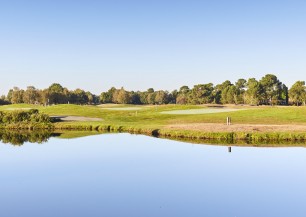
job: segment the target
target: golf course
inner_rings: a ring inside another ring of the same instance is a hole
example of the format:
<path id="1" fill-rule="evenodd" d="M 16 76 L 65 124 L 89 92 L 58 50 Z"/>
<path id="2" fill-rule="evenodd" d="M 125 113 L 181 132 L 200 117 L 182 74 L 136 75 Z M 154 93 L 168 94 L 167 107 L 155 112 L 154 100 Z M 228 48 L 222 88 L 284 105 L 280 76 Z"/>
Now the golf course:
<path id="1" fill-rule="evenodd" d="M 0 112 L 11 112 L 26 111 L 32 109 L 37 109 L 40 113 L 48 115 L 56 121 L 52 122 L 51 129 L 56 130 L 70 130 L 112 132 L 125 132 L 173 138 L 204 139 L 212 139 L 233 141 L 242 140 L 251 142 L 268 141 L 297 141 L 301 142 L 306 140 L 306 107 L 286 106 L 271 106 L 211 105 L 147 105 L 141 106 L 109 104 L 95 105 L 75 105 L 63 104 L 59 105 L 45 106 L 26 104 L 0 106 Z M 231 125 L 227 125 L 226 121 L 229 116 L 232 121 Z"/>

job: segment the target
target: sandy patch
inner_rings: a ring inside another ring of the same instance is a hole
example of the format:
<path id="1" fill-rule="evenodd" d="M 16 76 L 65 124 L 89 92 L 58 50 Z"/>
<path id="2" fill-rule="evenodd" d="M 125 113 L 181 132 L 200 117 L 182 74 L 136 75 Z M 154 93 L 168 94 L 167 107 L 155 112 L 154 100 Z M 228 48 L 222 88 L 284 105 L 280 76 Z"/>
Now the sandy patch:
<path id="1" fill-rule="evenodd" d="M 103 121 L 103 119 L 99 118 L 81 117 L 83 116 L 51 116 L 51 118 L 55 118 L 60 120 L 61 121 Z"/>
<path id="2" fill-rule="evenodd" d="M 270 125 L 248 124 L 235 124 L 228 126 L 226 124 L 210 123 L 195 123 L 193 124 L 176 124 L 168 125 L 167 124 L 166 129 L 187 130 L 191 130 L 209 132 L 305 132 L 306 130 L 306 125 Z"/>

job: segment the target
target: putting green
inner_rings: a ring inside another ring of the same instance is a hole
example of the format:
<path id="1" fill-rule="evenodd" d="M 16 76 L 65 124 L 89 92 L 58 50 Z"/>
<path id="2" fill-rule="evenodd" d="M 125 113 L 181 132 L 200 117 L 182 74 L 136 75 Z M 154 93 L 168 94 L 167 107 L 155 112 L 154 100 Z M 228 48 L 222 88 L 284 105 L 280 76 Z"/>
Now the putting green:
<path id="1" fill-rule="evenodd" d="M 182 115 L 189 115 L 204 114 L 219 113 L 228 112 L 232 112 L 244 110 L 245 109 L 238 109 L 220 108 L 212 108 L 214 109 L 208 108 L 210 109 L 195 109 L 183 110 L 167 111 L 161 112 L 161 114 L 165 114 Z"/>

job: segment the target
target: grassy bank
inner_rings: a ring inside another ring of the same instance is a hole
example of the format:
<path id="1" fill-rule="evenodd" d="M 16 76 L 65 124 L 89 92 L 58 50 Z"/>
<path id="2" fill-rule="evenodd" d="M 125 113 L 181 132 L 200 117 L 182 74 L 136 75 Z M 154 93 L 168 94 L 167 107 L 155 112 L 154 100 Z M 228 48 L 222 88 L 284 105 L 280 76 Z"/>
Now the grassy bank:
<path id="1" fill-rule="evenodd" d="M 306 131 L 302 129 L 306 124 L 306 107 L 272 107 L 268 106 L 264 107 L 232 106 L 221 107 L 201 106 L 188 106 L 172 105 L 150 106 L 113 105 L 93 106 L 63 105 L 48 106 L 48 107 L 21 104 L 19 105 L 0 106 L 0 111 L 26 110 L 34 108 L 45 114 L 57 116 L 72 116 L 94 118 L 98 118 L 102 121 L 66 121 L 53 124 L 54 129 L 61 130 L 86 130 L 112 132 L 125 132 L 142 134 L 172 138 L 191 139 L 212 139 L 231 142 L 238 141 L 256 142 L 269 141 L 291 141 L 295 142 L 302 141 L 306 141 Z M 247 124 L 253 126 L 262 125 L 259 132 L 254 129 L 245 129 L 233 131 L 229 128 L 224 131 L 218 131 L 218 132 L 197 127 L 200 124 L 225 124 L 226 117 L 232 117 L 233 126 Z M 275 125 L 284 126 L 280 129 L 276 128 L 269 131 L 265 130 L 265 126 L 273 126 Z M 294 129 L 294 126 L 302 126 L 302 128 Z"/>
<path id="2" fill-rule="evenodd" d="M 235 143 L 235 141 L 243 141 L 249 143 L 274 142 L 288 141 L 295 142 L 306 142 L 306 132 L 267 132 L 269 133 L 261 132 L 204 132 L 188 130 L 169 130 L 152 128 L 148 128 L 132 126 L 110 125 L 105 125 L 85 123 L 62 123 L 55 125 L 55 129 L 60 130 L 89 130 L 107 132 L 126 132 L 134 134 L 141 134 L 159 137 L 178 139 L 201 140 L 216 140 L 222 142 L 231 143 Z"/>

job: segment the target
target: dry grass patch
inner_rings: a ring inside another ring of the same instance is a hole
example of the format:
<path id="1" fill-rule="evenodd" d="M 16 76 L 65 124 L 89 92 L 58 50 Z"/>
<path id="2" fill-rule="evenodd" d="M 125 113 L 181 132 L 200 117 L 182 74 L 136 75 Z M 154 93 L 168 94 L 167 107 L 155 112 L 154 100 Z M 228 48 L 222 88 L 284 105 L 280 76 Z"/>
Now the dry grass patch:
<path id="1" fill-rule="evenodd" d="M 208 132 L 306 132 L 306 125 L 276 125 L 254 124 L 235 124 L 228 126 L 226 124 L 208 123 L 194 123 L 192 124 L 173 124 L 165 126 L 165 129 L 182 130 L 190 130 Z"/>

